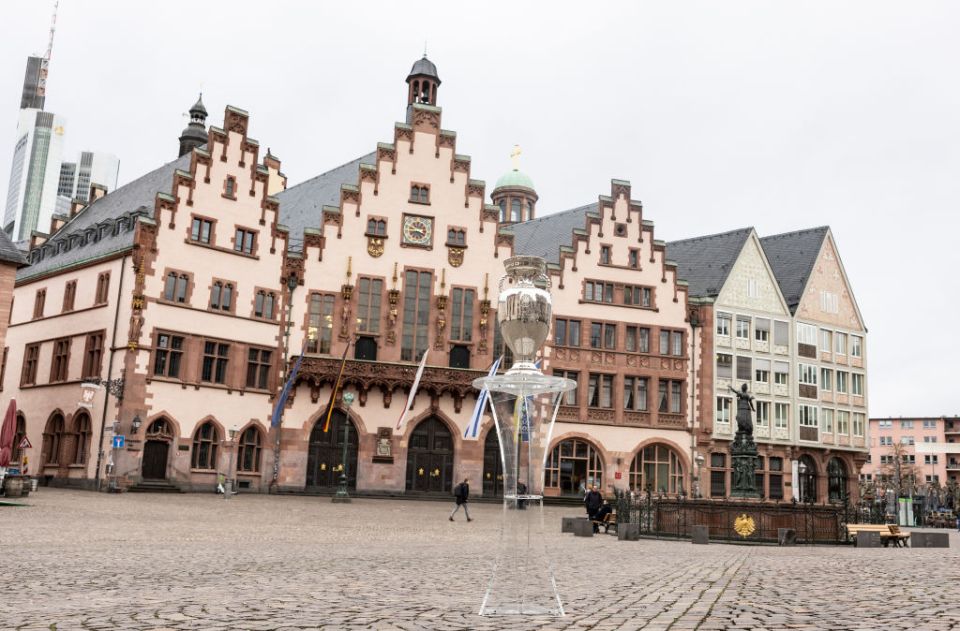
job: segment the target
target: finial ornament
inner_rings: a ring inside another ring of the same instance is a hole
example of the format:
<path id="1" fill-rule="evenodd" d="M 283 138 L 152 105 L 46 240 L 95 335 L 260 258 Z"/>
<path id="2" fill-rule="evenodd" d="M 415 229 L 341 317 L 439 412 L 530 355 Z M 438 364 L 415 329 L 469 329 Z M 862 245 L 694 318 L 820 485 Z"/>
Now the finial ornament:
<path id="1" fill-rule="evenodd" d="M 517 144 L 515 144 L 510 154 L 513 165 L 513 171 L 519 171 L 519 157 L 522 152 L 520 146 Z"/>

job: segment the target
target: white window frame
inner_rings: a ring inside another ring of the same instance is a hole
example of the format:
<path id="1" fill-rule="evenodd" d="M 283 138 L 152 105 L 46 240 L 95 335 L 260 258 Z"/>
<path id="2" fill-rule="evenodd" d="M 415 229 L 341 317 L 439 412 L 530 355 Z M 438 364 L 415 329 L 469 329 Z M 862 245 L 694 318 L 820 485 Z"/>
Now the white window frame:
<path id="1" fill-rule="evenodd" d="M 864 375 L 860 373 L 851 373 L 851 395 L 856 396 L 863 396 L 864 390 Z"/>
<path id="2" fill-rule="evenodd" d="M 797 344 L 807 344 L 816 347 L 818 340 L 818 329 L 816 326 L 802 323 L 797 323 L 796 326 Z"/>
<path id="3" fill-rule="evenodd" d="M 832 352 L 833 338 L 833 331 L 826 329 L 820 329 L 820 350 L 827 352 Z"/>
<path id="4" fill-rule="evenodd" d="M 716 397 L 716 418 L 718 423 L 730 423 L 732 416 L 732 399 L 728 397 Z"/>
<path id="5" fill-rule="evenodd" d="M 835 390 L 837 394 L 849 394 L 849 372 L 837 370 L 835 373 Z"/>
<path id="6" fill-rule="evenodd" d="M 798 384 L 811 385 L 817 386 L 818 382 L 818 369 L 816 365 L 802 363 L 798 363 Z"/>
<path id="7" fill-rule="evenodd" d="M 741 316 L 737 315 L 735 319 L 735 331 L 737 339 L 750 340 L 751 322 L 751 318 L 748 316 Z M 745 331 L 740 330 L 742 323 L 746 325 Z"/>
<path id="8" fill-rule="evenodd" d="M 865 427 L 866 419 L 865 414 L 856 412 L 852 413 L 852 426 L 853 436 L 862 437 L 865 435 Z"/>
<path id="9" fill-rule="evenodd" d="M 825 433 L 833 433 L 834 415 L 834 410 L 829 408 L 821 408 L 821 419 L 822 431 Z"/>
<path id="10" fill-rule="evenodd" d="M 800 404 L 798 406 L 798 422 L 800 426 L 811 427 L 819 427 L 818 416 L 818 408 L 815 406 Z"/>
<path id="11" fill-rule="evenodd" d="M 778 402 L 774 404 L 774 417 L 775 427 L 779 429 L 784 429 L 789 427 L 790 404 Z"/>
<path id="12" fill-rule="evenodd" d="M 836 416 L 837 434 L 844 435 L 849 435 L 849 430 L 850 415 L 849 411 L 843 410 L 837 410 Z"/>
<path id="13" fill-rule="evenodd" d="M 820 378 L 821 382 L 820 389 L 827 392 L 832 391 L 833 383 L 833 376 L 834 372 L 831 368 L 821 367 L 820 372 Z"/>
<path id="14" fill-rule="evenodd" d="M 766 427 L 769 425 L 770 417 L 770 402 L 757 400 L 756 403 L 756 424 L 759 426 Z"/>
<path id="15" fill-rule="evenodd" d="M 716 334 L 720 336 L 730 337 L 731 333 L 732 314 L 730 314 L 717 312 Z"/>
<path id="16" fill-rule="evenodd" d="M 846 355 L 847 349 L 847 333 L 836 332 L 834 335 L 835 354 L 840 355 Z"/>

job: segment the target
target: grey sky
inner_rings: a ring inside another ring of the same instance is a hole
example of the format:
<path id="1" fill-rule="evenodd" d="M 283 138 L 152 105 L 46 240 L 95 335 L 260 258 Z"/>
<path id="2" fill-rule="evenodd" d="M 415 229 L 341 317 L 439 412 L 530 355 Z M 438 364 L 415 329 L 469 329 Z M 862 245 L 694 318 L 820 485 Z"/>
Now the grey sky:
<path id="1" fill-rule="evenodd" d="M 945 2 L 776 2 L 544 3 L 412 3 L 204 2 L 172 0 L 163 3 L 62 0 L 48 83 L 47 109 L 67 117 L 67 153 L 89 148 L 119 155 L 121 183 L 175 157 L 185 112 L 202 87 L 213 124 L 220 124 L 225 103 L 251 111 L 251 134 L 280 157 L 292 184 L 372 150 L 378 141 L 392 141 L 392 122 L 404 117 L 405 75 L 426 44 L 443 82 L 439 94 L 445 128 L 458 132 L 458 151 L 473 156 L 473 176 L 491 183 L 510 166 L 508 153 L 515 142 L 523 146 L 522 167 L 537 182 L 541 214 L 580 205 L 609 192 L 609 178 L 629 179 L 660 239 L 669 240 L 754 225 L 762 235 L 824 224 L 831 224 L 868 328 L 870 416 L 960 414 L 954 369 L 960 352 L 955 320 L 960 309 L 957 279 L 960 173 L 959 3 Z M 5 195 L 26 55 L 44 51 L 52 1 L 4 2 L 4 35 L 0 42 L 0 138 L 0 184 Z"/>

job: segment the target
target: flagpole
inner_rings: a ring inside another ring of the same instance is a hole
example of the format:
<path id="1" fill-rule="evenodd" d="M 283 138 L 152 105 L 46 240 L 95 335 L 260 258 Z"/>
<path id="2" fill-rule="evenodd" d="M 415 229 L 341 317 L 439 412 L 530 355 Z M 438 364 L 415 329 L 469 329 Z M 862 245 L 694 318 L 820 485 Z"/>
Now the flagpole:
<path id="1" fill-rule="evenodd" d="M 299 282 L 295 272 L 291 272 L 286 283 L 288 291 L 286 317 L 283 324 L 285 341 L 283 351 L 283 384 L 286 385 L 290 371 L 288 360 L 290 335 L 292 322 L 293 294 Z M 282 421 L 281 415 L 281 421 L 276 427 L 274 450 L 274 459 L 272 477 L 269 488 L 275 490 L 278 485 L 281 445 Z M 301 358 L 306 345 L 306 337 L 301 352 Z M 277 401 L 279 402 L 279 392 Z"/>

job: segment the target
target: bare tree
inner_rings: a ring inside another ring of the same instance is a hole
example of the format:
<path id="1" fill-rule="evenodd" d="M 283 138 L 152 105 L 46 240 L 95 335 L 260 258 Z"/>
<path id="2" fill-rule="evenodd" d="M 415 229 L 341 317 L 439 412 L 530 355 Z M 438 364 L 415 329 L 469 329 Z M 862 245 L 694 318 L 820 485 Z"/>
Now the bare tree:
<path id="1" fill-rule="evenodd" d="M 911 496 L 923 486 L 918 484 L 918 480 L 922 480 L 922 469 L 909 461 L 905 456 L 912 456 L 903 444 L 897 443 L 890 447 L 889 455 L 892 461 L 882 465 L 881 470 L 885 477 L 887 490 L 893 490 L 897 497 L 906 496 Z"/>

